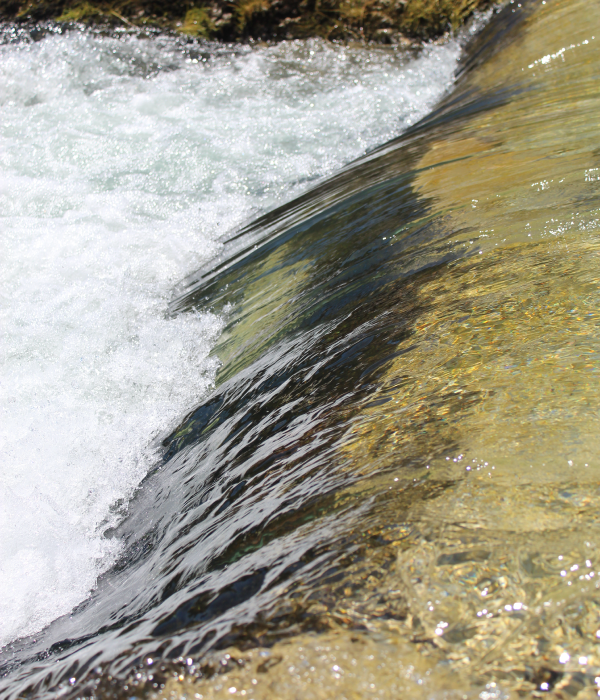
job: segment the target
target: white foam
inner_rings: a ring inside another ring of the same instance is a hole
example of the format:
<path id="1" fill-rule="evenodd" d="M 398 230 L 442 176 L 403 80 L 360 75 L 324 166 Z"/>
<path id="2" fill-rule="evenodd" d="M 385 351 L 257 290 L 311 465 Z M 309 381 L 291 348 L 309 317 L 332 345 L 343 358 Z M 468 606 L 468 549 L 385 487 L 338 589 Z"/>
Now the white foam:
<path id="1" fill-rule="evenodd" d="M 351 49 L 315 41 L 249 49 L 204 59 L 170 38 L 107 37 L 74 31 L 35 42 L 0 45 L 0 200 L 2 260 L 2 394 L 0 500 L 0 645 L 36 632 L 83 600 L 118 554 L 119 544 L 101 537 L 113 503 L 129 497 L 155 458 L 149 441 L 202 399 L 210 386 L 217 365 L 208 355 L 221 329 L 222 320 L 209 312 L 166 320 L 164 313 L 172 286 L 216 250 L 219 237 L 251 215 L 282 202 L 359 154 L 393 136 L 425 113 L 450 83 L 459 52 L 457 42 L 431 47 L 412 63 L 392 49 Z"/>

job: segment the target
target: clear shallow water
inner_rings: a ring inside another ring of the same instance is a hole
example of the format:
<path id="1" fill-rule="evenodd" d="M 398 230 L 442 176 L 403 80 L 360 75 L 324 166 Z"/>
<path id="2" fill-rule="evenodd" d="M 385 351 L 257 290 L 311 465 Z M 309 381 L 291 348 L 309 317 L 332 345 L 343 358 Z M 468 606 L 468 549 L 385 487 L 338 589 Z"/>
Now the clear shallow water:
<path id="1" fill-rule="evenodd" d="M 74 31 L 62 34 L 49 32 L 40 41 L 12 40 L 9 32 L 0 48 L 0 196 L 2 256 L 2 464 L 0 494 L 0 646 L 34 633 L 87 598 L 99 575 L 113 564 L 124 547 L 120 538 L 105 539 L 103 532 L 118 520 L 137 485 L 158 458 L 154 441 L 206 395 L 213 383 L 218 361 L 209 354 L 224 325 L 223 317 L 207 310 L 168 319 L 164 313 L 174 285 L 217 251 L 221 238 L 250 217 L 283 202 L 355 157 L 400 132 L 427 112 L 451 83 L 460 50 L 458 41 L 430 47 L 414 59 L 389 49 L 344 48 L 313 42 L 231 50 L 203 48 L 163 37 L 113 36 Z"/>

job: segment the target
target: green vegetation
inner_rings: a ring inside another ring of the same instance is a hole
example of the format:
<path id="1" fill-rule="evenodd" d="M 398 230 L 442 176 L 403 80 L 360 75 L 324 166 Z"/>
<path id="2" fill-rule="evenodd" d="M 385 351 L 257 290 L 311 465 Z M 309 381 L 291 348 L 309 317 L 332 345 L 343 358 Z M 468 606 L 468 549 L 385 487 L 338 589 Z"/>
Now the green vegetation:
<path id="1" fill-rule="evenodd" d="M 0 4 L 0 20 L 19 22 L 50 20 L 65 23 L 76 22 L 112 26 L 125 25 L 142 27 L 147 26 L 179 31 L 188 35 L 227 41 L 242 41 L 250 39 L 276 40 L 314 36 L 343 41 L 353 40 L 389 43 L 405 39 L 429 39 L 458 28 L 475 10 L 489 4 L 490 0 L 96 0 L 82 2 L 78 0 L 9 0 Z"/>
<path id="2" fill-rule="evenodd" d="M 210 16 L 205 8 L 198 8 L 194 7 L 187 11 L 182 26 L 177 29 L 181 32 L 193 36 L 200 36 L 208 38 L 214 34 L 214 26 Z"/>
<path id="3" fill-rule="evenodd" d="M 75 6 L 76 7 L 65 8 L 62 14 L 57 19 L 58 22 L 79 22 L 88 20 L 95 18 L 102 17 L 103 15 L 98 8 L 87 3 Z"/>

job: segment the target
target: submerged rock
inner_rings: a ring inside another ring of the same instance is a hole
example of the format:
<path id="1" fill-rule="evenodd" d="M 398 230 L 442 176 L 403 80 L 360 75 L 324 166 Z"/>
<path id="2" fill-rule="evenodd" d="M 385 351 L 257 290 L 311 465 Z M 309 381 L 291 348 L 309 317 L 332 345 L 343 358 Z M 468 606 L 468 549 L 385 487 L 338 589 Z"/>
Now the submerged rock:
<path id="1" fill-rule="evenodd" d="M 149 27 L 171 29 L 187 35 L 227 41 L 260 40 L 276 40 L 315 37 L 344 41 L 353 40 L 391 43 L 434 38 L 459 27 L 477 10 L 491 4 L 489 0 L 200 0 L 174 0 L 168 3 L 161 0 L 95 0 L 88 2 L 77 0 L 10 0 L 0 5 L 0 20 L 22 22 L 52 20 L 63 23 L 81 22 L 96 25 Z"/>

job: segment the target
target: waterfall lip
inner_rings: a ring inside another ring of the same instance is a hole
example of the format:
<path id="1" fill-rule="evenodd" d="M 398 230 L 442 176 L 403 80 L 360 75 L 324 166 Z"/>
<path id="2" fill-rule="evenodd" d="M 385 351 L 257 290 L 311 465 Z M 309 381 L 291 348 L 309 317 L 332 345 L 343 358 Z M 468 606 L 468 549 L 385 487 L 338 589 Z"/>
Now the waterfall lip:
<path id="1" fill-rule="evenodd" d="M 494 21 L 485 25 L 465 46 L 463 53 L 467 58 L 460 62 L 452 89 L 432 110 L 400 135 L 376 147 L 345 166 L 332 176 L 292 201 L 282 205 L 235 231 L 225 239 L 223 248 L 215 259 L 211 259 L 176 286 L 167 312 L 171 317 L 190 308 L 191 299 L 200 298 L 206 290 L 231 268 L 243 264 L 248 258 L 258 254 L 263 247 L 271 245 L 281 236 L 295 235 L 291 231 L 308 223 L 312 218 L 326 216 L 328 212 L 362 191 L 362 183 L 354 188 L 347 184 L 370 163 L 397 150 L 410 148 L 437 127 L 454 126 L 478 114 L 501 106 L 531 88 L 523 87 L 518 81 L 504 86 L 495 86 L 484 92 L 469 81 L 471 73 L 505 46 L 518 40 L 523 26 L 543 0 L 526 0 L 515 8 L 513 2 L 506 3 L 494 16 Z M 386 174 L 376 177 L 371 176 L 371 187 L 376 187 L 386 181 Z M 324 203 L 320 199 L 320 193 L 328 197 Z"/>
<path id="2" fill-rule="evenodd" d="M 173 317 L 210 299 L 210 290 L 220 283 L 220 279 L 234 269 L 243 267 L 249 260 L 254 259 L 320 220 L 329 217 L 355 199 L 362 197 L 393 181 L 398 182 L 411 179 L 412 173 L 401 174 L 390 178 L 389 173 L 375 173 L 366 189 L 362 183 L 354 190 L 346 185 L 359 173 L 363 173 L 366 168 L 383 156 L 389 156 L 399 150 L 419 147 L 420 141 L 427 138 L 431 130 L 465 121 L 479 113 L 505 104 L 524 90 L 518 86 L 509 87 L 486 94 L 473 88 L 461 92 L 458 85 L 458 96 L 453 94 L 443 101 L 441 105 L 403 134 L 350 164 L 330 179 L 288 204 L 282 206 L 248 225 L 225 241 L 224 247 L 216 261 L 212 260 L 186 278 L 176 289 L 175 297 L 169 303 L 167 313 Z M 327 198 L 327 202 L 314 214 L 314 203 L 322 192 Z"/>

